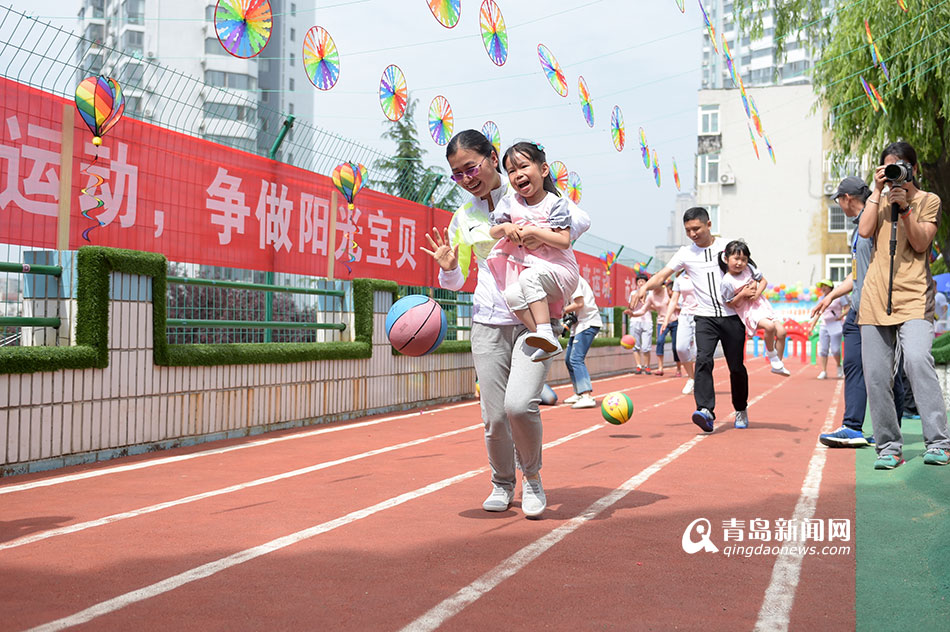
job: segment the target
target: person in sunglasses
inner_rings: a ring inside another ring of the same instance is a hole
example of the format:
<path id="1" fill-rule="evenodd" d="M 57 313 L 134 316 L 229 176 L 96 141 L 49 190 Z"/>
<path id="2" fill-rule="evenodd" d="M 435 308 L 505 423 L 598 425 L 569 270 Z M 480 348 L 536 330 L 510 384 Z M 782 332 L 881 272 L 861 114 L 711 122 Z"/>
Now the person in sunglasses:
<path id="1" fill-rule="evenodd" d="M 444 289 L 458 290 L 466 283 L 473 258 L 478 266 L 477 282 L 473 297 L 472 352 L 481 394 L 480 402 L 493 489 L 482 505 L 485 511 L 506 511 L 514 499 L 516 483 L 516 462 L 522 470 L 522 509 L 527 517 L 539 517 L 546 508 L 546 499 L 540 479 L 542 428 L 539 405 L 542 389 L 551 361 L 533 362 L 524 340 L 531 332 L 510 310 L 485 261 L 496 243 L 489 233 L 492 225 L 490 215 L 506 196 L 514 194 L 507 178 L 503 178 L 499 168 L 499 156 L 488 139 L 477 130 L 466 130 L 453 137 L 447 146 L 446 156 L 452 171 L 452 177 L 470 196 L 455 212 L 448 227 L 441 231 L 434 229 L 426 236 L 431 249 L 422 248 L 440 265 L 439 282 Z M 590 227 L 590 217 L 570 202 L 570 235 L 574 240 Z M 539 238 L 528 235 L 522 244 L 529 249 L 542 245 Z"/>

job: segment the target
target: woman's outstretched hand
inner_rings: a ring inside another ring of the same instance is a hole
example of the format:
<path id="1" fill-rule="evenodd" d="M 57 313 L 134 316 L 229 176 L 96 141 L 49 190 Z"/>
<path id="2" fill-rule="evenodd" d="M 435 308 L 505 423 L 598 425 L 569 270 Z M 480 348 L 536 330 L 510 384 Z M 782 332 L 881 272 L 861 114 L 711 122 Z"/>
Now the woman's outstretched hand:
<path id="1" fill-rule="evenodd" d="M 432 250 L 421 247 L 419 249 L 433 257 L 441 269 L 448 272 L 457 268 L 458 262 L 458 244 L 453 248 L 450 244 L 447 227 L 441 232 L 433 226 L 431 234 L 426 232 L 425 236 Z"/>

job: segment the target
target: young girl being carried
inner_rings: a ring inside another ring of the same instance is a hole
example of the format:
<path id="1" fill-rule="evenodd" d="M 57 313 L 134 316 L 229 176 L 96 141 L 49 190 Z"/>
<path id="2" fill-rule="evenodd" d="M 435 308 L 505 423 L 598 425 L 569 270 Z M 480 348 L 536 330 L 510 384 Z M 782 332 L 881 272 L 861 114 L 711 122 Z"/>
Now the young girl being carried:
<path id="1" fill-rule="evenodd" d="M 510 309 L 532 333 L 526 337 L 525 344 L 538 349 L 530 357 L 538 363 L 564 351 L 552 330 L 550 302 L 559 311 L 565 300 L 569 300 L 577 285 L 579 273 L 577 264 L 571 245 L 569 229 L 571 221 L 567 200 L 561 198 L 550 174 L 542 146 L 528 142 L 518 142 L 506 151 L 502 161 L 515 194 L 504 197 L 490 216 L 493 224 L 490 230 L 491 237 L 499 239 L 486 261 Z M 532 250 L 524 244 L 529 237 L 542 244 Z"/>
<path id="2" fill-rule="evenodd" d="M 748 335 L 754 335 L 759 328 L 764 331 L 766 355 L 770 362 L 772 372 L 784 376 L 790 375 L 782 360 L 781 355 L 784 351 L 786 331 L 783 325 L 777 317 L 769 302 L 761 295 L 767 285 L 763 276 L 756 269 L 747 244 L 739 239 L 728 243 L 722 252 L 718 263 L 724 274 L 721 285 L 721 296 L 724 302 L 734 309 L 745 325 Z"/>

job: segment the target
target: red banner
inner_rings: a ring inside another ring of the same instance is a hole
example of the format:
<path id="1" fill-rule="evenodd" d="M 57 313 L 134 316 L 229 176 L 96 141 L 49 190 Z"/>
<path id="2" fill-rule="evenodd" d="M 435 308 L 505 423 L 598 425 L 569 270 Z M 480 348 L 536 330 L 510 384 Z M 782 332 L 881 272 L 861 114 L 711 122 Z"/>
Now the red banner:
<path id="1" fill-rule="evenodd" d="M 77 114 L 71 131 L 72 141 L 68 249 L 90 244 L 162 253 L 172 261 L 327 277 L 331 242 L 336 279 L 363 277 L 390 279 L 404 285 L 437 286 L 437 267 L 420 248 L 426 246 L 425 232 L 448 225 L 451 213 L 367 189 L 359 192 L 352 212 L 325 176 L 129 118 L 121 119 L 96 148 L 91 134 Z M 72 102 L 0 77 L 0 241 L 49 249 L 57 246 L 64 108 L 75 108 Z M 624 304 L 629 270 L 615 265 L 609 275 L 598 257 L 576 252 L 582 275 L 589 280 L 600 306 Z M 336 212 L 334 238 L 330 236 L 331 212 Z M 464 289 L 472 292 L 476 274 L 472 274 Z"/>

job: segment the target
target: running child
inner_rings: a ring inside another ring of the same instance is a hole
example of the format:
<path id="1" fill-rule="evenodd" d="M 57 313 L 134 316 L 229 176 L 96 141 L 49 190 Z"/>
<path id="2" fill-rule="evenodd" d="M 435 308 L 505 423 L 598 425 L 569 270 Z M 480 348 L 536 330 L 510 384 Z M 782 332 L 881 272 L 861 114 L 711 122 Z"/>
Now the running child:
<path id="1" fill-rule="evenodd" d="M 821 323 L 819 331 L 818 357 L 821 370 L 817 379 L 822 380 L 827 378 L 827 367 L 829 354 L 834 357 L 837 368 L 837 378 L 844 378 L 844 373 L 841 358 L 841 353 L 843 330 L 843 321 L 847 314 L 848 308 L 847 299 L 843 296 L 831 302 L 821 315 Z M 824 280 L 817 283 L 823 298 L 830 294 L 833 289 L 833 283 L 829 280 Z"/>
<path id="2" fill-rule="evenodd" d="M 768 301 L 761 295 L 767 285 L 763 276 L 756 269 L 747 244 L 740 240 L 733 240 L 727 244 L 719 258 L 719 265 L 724 274 L 721 284 L 721 297 L 726 304 L 733 308 L 744 324 L 749 335 L 754 335 L 758 329 L 764 330 L 766 355 L 770 362 L 772 372 L 788 377 L 790 373 L 784 366 L 781 355 L 784 350 L 786 331 Z M 752 285 L 753 295 L 747 299 L 739 296 L 740 290 Z"/>
<path id="3" fill-rule="evenodd" d="M 537 349 L 531 356 L 532 361 L 539 362 L 560 354 L 563 350 L 552 329 L 550 303 L 560 306 L 569 300 L 578 283 L 579 270 L 571 245 L 570 233 L 571 217 L 567 201 L 561 198 L 550 174 L 543 147 L 535 143 L 518 142 L 506 151 L 502 161 L 515 194 L 504 197 L 491 214 L 490 236 L 498 240 L 486 261 L 510 309 L 532 333 L 527 336 L 524 344 Z M 536 237 L 543 244 L 532 250 L 523 246 L 524 240 L 530 236 Z"/>

